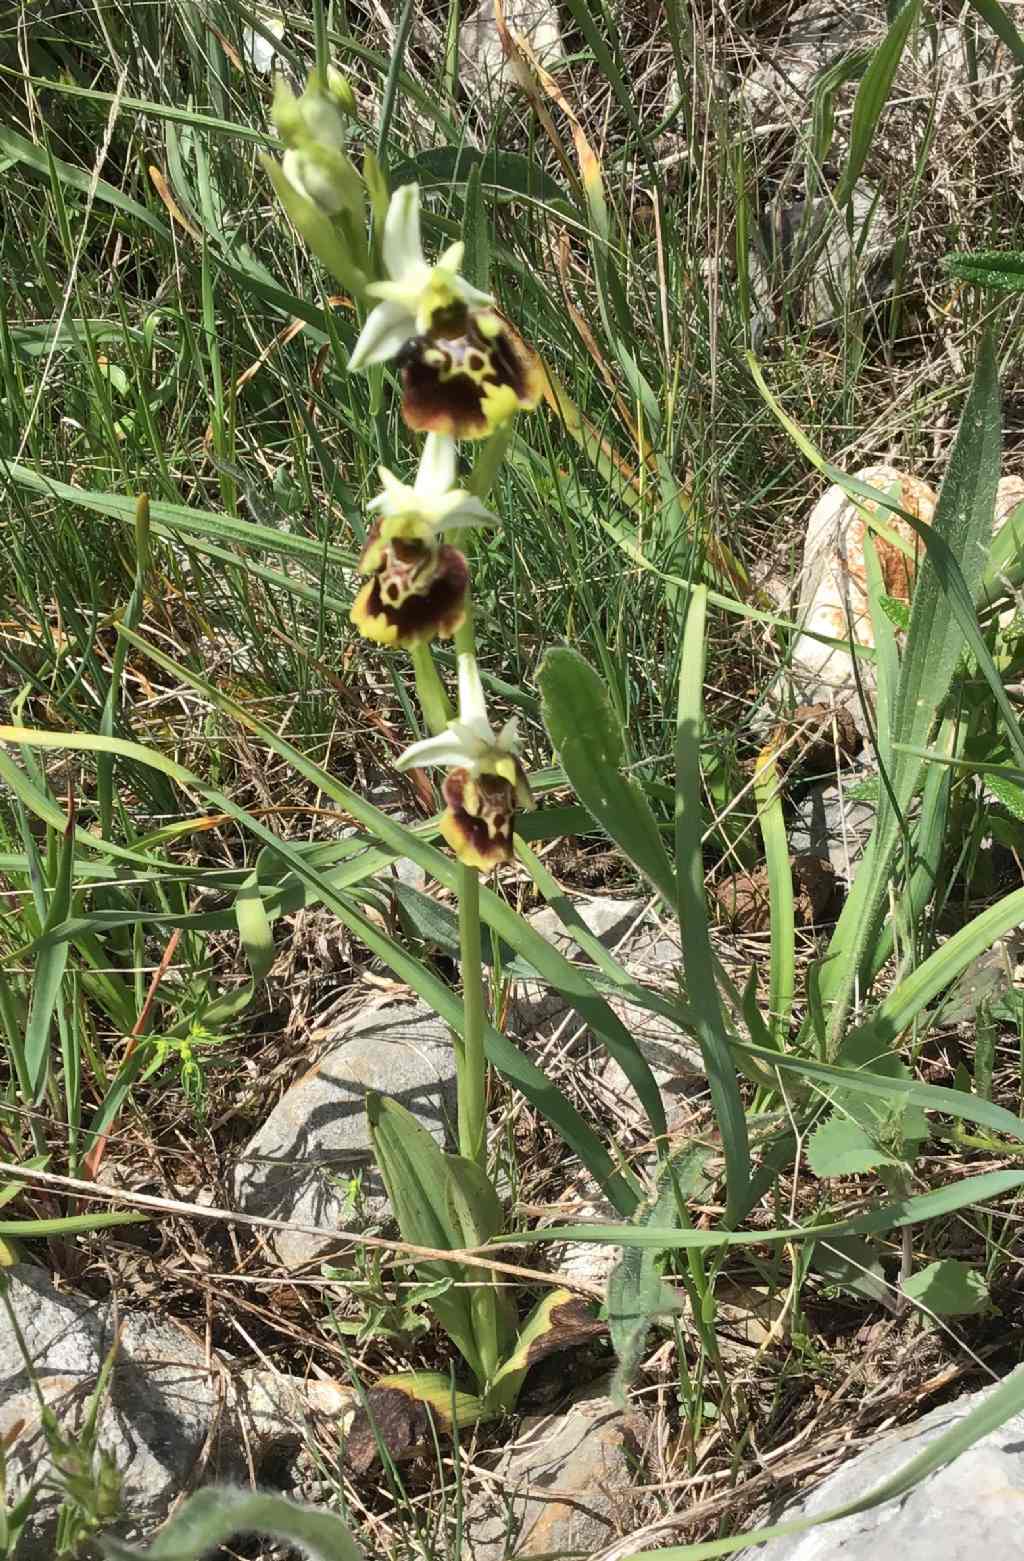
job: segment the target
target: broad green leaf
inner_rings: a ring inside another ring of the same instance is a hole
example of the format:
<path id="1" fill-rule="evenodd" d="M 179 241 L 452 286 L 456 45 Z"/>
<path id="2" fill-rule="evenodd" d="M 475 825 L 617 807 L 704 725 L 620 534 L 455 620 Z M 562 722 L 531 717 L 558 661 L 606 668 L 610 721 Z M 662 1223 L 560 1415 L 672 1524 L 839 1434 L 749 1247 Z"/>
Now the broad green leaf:
<path id="1" fill-rule="evenodd" d="M 986 784 L 995 796 L 1017 820 L 1024 821 L 1024 786 L 1004 776 L 989 773 Z"/>
<path id="2" fill-rule="evenodd" d="M 411 1244 L 443 1250 L 457 1249 L 463 1245 L 462 1232 L 452 1212 L 448 1197 L 448 1158 L 432 1137 L 403 1106 L 374 1092 L 367 1093 L 366 1107 L 372 1144 L 403 1239 Z M 488 1376 L 475 1335 L 469 1292 L 456 1283 L 467 1276 L 459 1264 L 424 1258 L 415 1264 L 418 1276 L 425 1282 L 448 1277 L 454 1281 L 453 1288 L 437 1296 L 432 1304 L 436 1317 L 483 1385 Z"/>
<path id="3" fill-rule="evenodd" d="M 400 163 L 390 171 L 394 187 L 414 182 L 425 188 L 467 184 L 478 169 L 480 185 L 496 192 L 548 202 L 566 199 L 566 191 L 535 161 L 520 153 L 491 149 L 485 152 L 464 144 L 426 150 Z"/>
<path id="4" fill-rule="evenodd" d="M 469 1248 L 482 1245 L 500 1234 L 504 1227 L 503 1211 L 495 1190 L 483 1168 L 462 1156 L 451 1154 L 444 1157 L 445 1175 L 443 1189 L 448 1219 L 448 1228 L 453 1238 L 452 1245 Z"/>
<path id="5" fill-rule="evenodd" d="M 655 1319 L 681 1310 L 683 1303 L 677 1292 L 662 1277 L 662 1254 L 651 1248 L 627 1248 L 607 1281 L 607 1308 L 611 1340 L 618 1362 L 611 1391 L 614 1398 L 624 1405 L 627 1391 L 639 1367 L 648 1332 Z M 686 1211 L 686 1201 L 695 1197 L 702 1182 L 709 1152 L 701 1147 L 689 1146 L 662 1166 L 653 1203 L 636 1218 L 637 1225 L 677 1226 Z"/>
<path id="6" fill-rule="evenodd" d="M 907 1297 L 939 1316 L 960 1316 L 975 1315 L 986 1310 L 990 1304 L 989 1292 L 984 1278 L 979 1271 L 967 1263 L 952 1258 L 931 1263 L 907 1279 L 902 1286 L 903 1292 Z"/>
<path id="7" fill-rule="evenodd" d="M 505 1223 L 501 1204 L 485 1171 L 473 1161 L 458 1155 L 447 1155 L 445 1159 L 445 1199 L 455 1245 L 469 1248 L 480 1246 L 501 1234 Z M 492 1382 L 515 1336 L 517 1314 L 513 1297 L 504 1279 L 488 1283 L 485 1275 L 478 1271 L 469 1276 L 468 1297 L 474 1336 L 482 1367 L 482 1384 Z"/>
<path id="8" fill-rule="evenodd" d="M 1015 292 L 1024 290 L 1024 251 L 981 251 L 968 253 L 952 253 L 943 258 L 943 266 L 959 279 L 1000 291 Z"/>
<path id="9" fill-rule="evenodd" d="M 707 591 L 702 586 L 693 592 L 688 604 L 680 662 L 676 735 L 676 799 L 675 804 L 677 883 L 677 911 L 683 955 L 685 986 L 692 1013 L 693 1030 L 700 1046 L 726 1162 L 727 1200 L 725 1224 L 736 1225 L 746 1212 L 750 1193 L 750 1152 L 745 1111 L 729 1046 L 715 973 L 716 965 L 710 941 L 704 879 L 700 764 Z"/>
<path id="10" fill-rule="evenodd" d="M 810 1260 L 811 1269 L 819 1276 L 853 1294 L 893 1308 L 892 1289 L 886 1282 L 882 1266 L 873 1245 L 859 1237 L 845 1236 L 814 1243 Z"/>
<path id="11" fill-rule="evenodd" d="M 167 1523 L 150 1546 L 135 1546 L 107 1536 L 100 1539 L 100 1548 L 109 1561 L 198 1561 L 235 1536 L 258 1533 L 301 1547 L 311 1561 L 363 1561 L 363 1553 L 340 1518 L 331 1512 L 299 1505 L 279 1495 L 254 1494 L 231 1487 L 212 1487 L 193 1494 Z"/>
<path id="12" fill-rule="evenodd" d="M 674 910 L 677 897 L 674 876 L 654 814 L 639 787 L 620 773 L 624 755 L 621 727 L 602 681 L 577 652 L 564 646 L 547 651 L 538 674 L 545 725 L 568 779 L 584 806 Z"/>
<path id="13" fill-rule="evenodd" d="M 274 944 L 270 921 L 264 901 L 257 871 L 253 871 L 240 888 L 234 902 L 234 914 L 242 947 L 250 969 L 252 983 L 259 983 L 268 975 L 274 961 Z"/>
<path id="14" fill-rule="evenodd" d="M 878 1146 L 858 1122 L 836 1114 L 817 1127 L 807 1143 L 807 1157 L 810 1168 L 814 1175 L 823 1179 L 867 1173 L 882 1165 L 900 1164 Z"/>

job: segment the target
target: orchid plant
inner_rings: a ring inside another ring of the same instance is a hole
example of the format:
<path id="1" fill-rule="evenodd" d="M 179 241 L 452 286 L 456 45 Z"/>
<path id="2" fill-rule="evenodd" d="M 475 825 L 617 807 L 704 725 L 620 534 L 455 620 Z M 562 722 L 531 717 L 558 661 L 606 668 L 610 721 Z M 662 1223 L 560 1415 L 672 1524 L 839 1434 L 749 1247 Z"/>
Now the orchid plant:
<path id="1" fill-rule="evenodd" d="M 372 519 L 356 569 L 364 579 L 350 610 L 352 625 L 376 646 L 409 652 L 428 736 L 408 747 L 396 762 L 399 769 L 438 767 L 445 771 L 439 832 L 456 856 L 464 1021 L 456 1046 L 459 1155 L 444 1154 L 412 1117 L 394 1102 L 372 1094 L 367 1102 L 374 1147 L 404 1239 L 441 1250 L 481 1245 L 503 1229 L 501 1205 L 487 1175 L 485 1009 L 481 954 L 480 876 L 512 858 L 516 813 L 534 806 L 514 718 L 494 731 L 475 654 L 470 565 L 455 541 L 468 529 L 500 524 L 482 499 L 506 446 L 511 419 L 539 404 L 543 383 L 539 361 L 496 307 L 495 299 L 462 276 L 463 243 L 453 243 L 431 264 L 422 249 L 420 189 L 408 183 L 383 200 L 380 170 L 368 167 L 367 182 L 376 193 L 384 275 L 374 279 L 365 228 L 363 184 L 344 151 L 347 104 L 339 76 L 314 73 L 301 98 L 279 85 L 274 116 L 286 148 L 281 165 L 266 164 L 283 205 L 312 250 L 348 285 L 367 312 L 347 366 L 356 373 L 390 362 L 400 376 L 402 417 L 409 429 L 426 434 L 412 483 L 380 467 L 380 492 L 367 505 Z M 418 1264 L 435 1315 L 472 1369 L 479 1392 L 452 1396 L 448 1378 L 420 1373 L 389 1379 L 376 1392 L 403 1391 L 446 1421 L 479 1419 L 511 1406 L 529 1364 L 556 1346 L 567 1325 L 575 1338 L 589 1324 L 583 1307 L 565 1290 L 549 1294 L 520 1329 L 507 1291 L 487 1272 L 440 1260 Z M 458 697 L 454 712 L 433 659 L 433 641 L 455 639 Z M 458 480 L 459 440 L 488 440 L 469 485 Z"/>

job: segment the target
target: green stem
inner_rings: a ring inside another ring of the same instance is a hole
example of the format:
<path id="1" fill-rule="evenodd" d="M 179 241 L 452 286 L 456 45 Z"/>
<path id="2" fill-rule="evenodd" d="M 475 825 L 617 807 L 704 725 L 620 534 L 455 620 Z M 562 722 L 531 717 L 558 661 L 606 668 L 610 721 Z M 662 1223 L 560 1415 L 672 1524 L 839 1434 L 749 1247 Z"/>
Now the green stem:
<path id="1" fill-rule="evenodd" d="M 460 1153 L 486 1170 L 486 1067 L 483 1038 L 485 1014 L 482 972 L 479 897 L 479 872 L 459 863 L 458 881 L 460 947 L 464 1010 L 464 1034 L 457 1046 L 458 1082 L 458 1118 Z"/>
<path id="2" fill-rule="evenodd" d="M 410 654 L 415 676 L 417 695 L 427 727 L 431 735 L 436 735 L 448 726 L 452 713 L 447 694 L 436 668 L 430 644 L 419 644 L 412 648 Z"/>
<path id="3" fill-rule="evenodd" d="M 510 419 L 494 431 L 480 448 L 466 487 L 473 495 L 482 500 L 486 497 L 492 486 L 512 440 L 514 420 Z"/>

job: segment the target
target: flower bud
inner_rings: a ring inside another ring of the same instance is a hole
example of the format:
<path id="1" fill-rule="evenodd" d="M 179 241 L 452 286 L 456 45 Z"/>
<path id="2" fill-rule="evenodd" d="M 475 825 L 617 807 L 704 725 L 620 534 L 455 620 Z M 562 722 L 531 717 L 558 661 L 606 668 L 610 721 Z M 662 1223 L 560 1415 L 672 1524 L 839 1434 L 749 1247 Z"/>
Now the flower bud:
<path id="1" fill-rule="evenodd" d="M 351 117 L 356 117 L 358 109 L 354 91 L 348 79 L 334 66 L 329 66 L 327 73 L 327 90 L 343 113 Z"/>

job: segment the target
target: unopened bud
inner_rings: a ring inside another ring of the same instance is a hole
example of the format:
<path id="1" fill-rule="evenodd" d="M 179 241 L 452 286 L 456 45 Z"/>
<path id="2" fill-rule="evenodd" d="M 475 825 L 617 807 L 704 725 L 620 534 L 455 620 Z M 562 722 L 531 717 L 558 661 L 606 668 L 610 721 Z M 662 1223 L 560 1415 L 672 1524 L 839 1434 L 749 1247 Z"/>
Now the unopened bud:
<path id="1" fill-rule="evenodd" d="M 347 78 L 335 66 L 329 66 L 327 73 L 327 90 L 344 114 L 355 117 L 357 113 L 357 104 L 353 88 Z"/>

